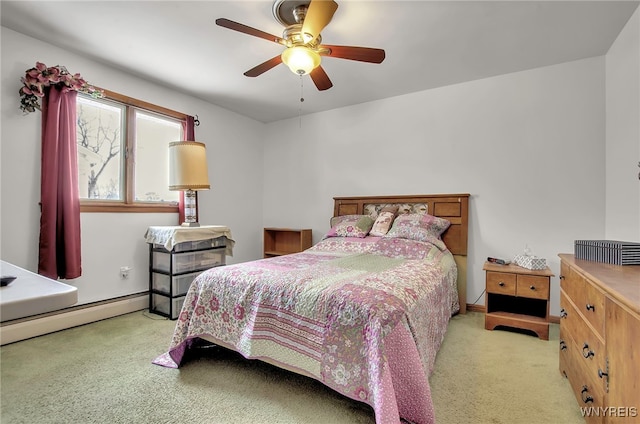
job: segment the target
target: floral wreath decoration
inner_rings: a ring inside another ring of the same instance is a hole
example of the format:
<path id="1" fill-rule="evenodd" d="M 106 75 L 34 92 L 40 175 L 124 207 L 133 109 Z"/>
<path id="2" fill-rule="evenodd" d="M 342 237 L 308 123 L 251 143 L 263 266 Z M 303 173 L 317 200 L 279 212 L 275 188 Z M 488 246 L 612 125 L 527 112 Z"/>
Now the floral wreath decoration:
<path id="1" fill-rule="evenodd" d="M 20 97 L 20 109 L 26 114 L 36 110 L 41 110 L 40 102 L 40 98 L 44 97 L 46 87 L 55 86 L 61 88 L 63 92 L 73 90 L 87 94 L 94 98 L 100 98 L 104 96 L 104 92 L 92 86 L 78 73 L 72 74 L 63 66 L 57 65 L 52 67 L 48 67 L 44 64 L 40 62 L 36 62 L 36 66 L 26 71 L 25 76 L 20 79 L 23 84 L 19 91 Z"/>

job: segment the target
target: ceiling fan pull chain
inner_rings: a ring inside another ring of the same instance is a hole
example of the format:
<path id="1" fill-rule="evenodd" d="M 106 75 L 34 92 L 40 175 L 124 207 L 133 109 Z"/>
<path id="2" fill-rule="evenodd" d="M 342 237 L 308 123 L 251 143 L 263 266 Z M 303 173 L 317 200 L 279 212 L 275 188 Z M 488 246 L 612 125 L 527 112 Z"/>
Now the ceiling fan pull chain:
<path id="1" fill-rule="evenodd" d="M 300 80 L 300 96 L 299 117 L 299 121 L 300 129 L 302 126 L 302 105 L 304 101 L 303 92 L 303 75 L 301 75 L 299 76 Z"/>

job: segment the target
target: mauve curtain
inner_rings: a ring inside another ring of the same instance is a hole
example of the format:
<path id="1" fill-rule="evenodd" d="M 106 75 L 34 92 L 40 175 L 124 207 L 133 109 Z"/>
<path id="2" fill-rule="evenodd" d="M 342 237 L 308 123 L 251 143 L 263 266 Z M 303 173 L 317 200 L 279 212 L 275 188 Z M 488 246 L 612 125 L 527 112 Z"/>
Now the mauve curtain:
<path id="1" fill-rule="evenodd" d="M 195 141 L 195 119 L 191 116 L 187 116 L 185 124 L 183 128 L 183 135 L 185 141 Z M 179 220 L 178 225 L 185 222 L 184 201 L 184 191 L 181 191 L 179 197 Z M 196 221 L 198 220 L 197 211 L 196 207 Z M 197 203 L 197 190 L 196 193 L 196 205 Z"/>
<path id="2" fill-rule="evenodd" d="M 38 273 L 53 279 L 61 278 L 70 279 L 79 277 L 81 273 L 80 201 L 79 203 L 76 131 L 76 105 L 77 91 L 52 87 L 46 89 L 42 104 L 42 146 L 41 169 L 41 210 Z"/>

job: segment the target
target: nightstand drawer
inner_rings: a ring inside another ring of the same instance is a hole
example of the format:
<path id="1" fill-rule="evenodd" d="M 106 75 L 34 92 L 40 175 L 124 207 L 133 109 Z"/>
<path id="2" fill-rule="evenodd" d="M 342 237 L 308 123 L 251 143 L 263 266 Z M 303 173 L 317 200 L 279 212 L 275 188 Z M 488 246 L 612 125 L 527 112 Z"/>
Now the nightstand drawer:
<path id="1" fill-rule="evenodd" d="M 517 275 L 517 284 L 516 295 L 519 296 L 538 299 L 549 299 L 549 293 L 550 289 L 549 284 L 549 277 L 542 276 L 522 275 Z"/>
<path id="2" fill-rule="evenodd" d="M 488 271 L 486 277 L 486 291 L 492 293 L 502 294 L 516 296 L 516 274 L 495 272 Z"/>

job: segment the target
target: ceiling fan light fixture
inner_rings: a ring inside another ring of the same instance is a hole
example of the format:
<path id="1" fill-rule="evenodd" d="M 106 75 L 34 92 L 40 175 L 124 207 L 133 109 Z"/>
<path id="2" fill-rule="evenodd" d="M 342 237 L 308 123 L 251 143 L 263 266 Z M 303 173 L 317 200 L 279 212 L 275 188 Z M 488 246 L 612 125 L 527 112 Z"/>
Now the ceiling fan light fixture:
<path id="1" fill-rule="evenodd" d="M 294 74 L 299 75 L 307 75 L 321 63 L 321 58 L 318 53 L 304 46 L 293 46 L 284 50 L 281 56 L 283 63 L 285 63 Z"/>
<path id="2" fill-rule="evenodd" d="M 248 77 L 256 77 L 283 63 L 287 65 L 293 73 L 300 76 L 309 74 L 316 88 L 321 91 L 327 90 L 334 85 L 321 65 L 321 56 L 363 62 L 380 64 L 385 58 L 385 50 L 375 48 L 352 46 L 330 45 L 322 44 L 322 38 L 321 33 L 331 21 L 339 5 L 333 0 L 273 0 L 273 14 L 277 21 L 285 27 L 281 37 L 248 26 L 225 18 L 216 19 L 216 25 L 284 46 L 285 50 L 281 54 L 271 58 L 243 73 Z"/>

